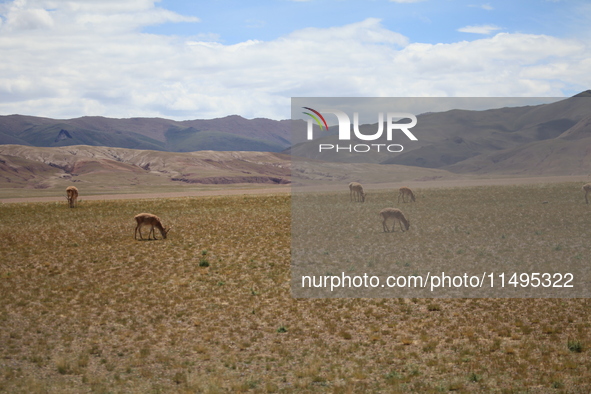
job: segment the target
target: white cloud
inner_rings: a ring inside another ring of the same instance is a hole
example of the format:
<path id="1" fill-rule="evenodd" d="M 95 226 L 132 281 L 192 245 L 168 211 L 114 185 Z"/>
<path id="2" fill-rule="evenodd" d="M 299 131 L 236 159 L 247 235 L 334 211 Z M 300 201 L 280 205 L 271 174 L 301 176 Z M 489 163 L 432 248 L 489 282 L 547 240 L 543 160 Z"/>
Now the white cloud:
<path id="1" fill-rule="evenodd" d="M 320 43 L 319 38 L 332 42 L 357 41 L 367 43 L 377 43 L 401 45 L 406 45 L 408 40 L 401 34 L 385 29 L 377 18 L 369 18 L 363 21 L 342 26 L 323 29 L 315 28 L 307 28 L 294 32 L 288 36 L 288 39 L 295 40 L 303 40 Z"/>
<path id="2" fill-rule="evenodd" d="M 488 35 L 495 31 L 500 30 L 501 28 L 495 25 L 473 25 L 457 29 L 459 32 L 472 33 L 486 35 Z"/>
<path id="3" fill-rule="evenodd" d="M 133 30 L 146 26 L 169 22 L 199 22 L 198 18 L 185 16 L 154 6 L 155 0 L 131 0 L 127 1 L 113 0 L 86 0 L 82 1 L 46 0 L 16 0 L 10 3 L 0 4 L 0 16 L 6 20 L 0 27 L 6 32 L 15 32 L 24 30 L 45 29 L 51 29 L 55 32 L 76 32 L 80 30 L 91 30 L 103 33 L 128 31 Z"/>
<path id="4" fill-rule="evenodd" d="M 0 14 L 4 20 L 0 28 L 0 114 L 14 113 L 63 118 L 93 115 L 116 117 L 156 116 L 179 119 L 211 118 L 237 114 L 247 117 L 289 118 L 291 96 L 561 96 L 564 87 L 586 89 L 591 85 L 591 47 L 585 40 L 568 40 L 542 35 L 500 33 L 492 37 L 446 44 L 410 43 L 406 37 L 383 26 L 380 20 L 372 18 L 343 26 L 303 29 L 271 41 L 248 40 L 234 45 L 225 45 L 205 31 L 190 39 L 142 33 L 139 27 L 164 21 L 193 21 L 197 18 L 179 15 L 156 7 L 153 1 L 19 1 L 1 5 Z M 39 13 L 29 18 L 32 10 L 42 10 L 48 14 Z"/>
<path id="5" fill-rule="evenodd" d="M 490 11 L 494 9 L 489 3 L 484 3 L 486 4 L 474 5 L 475 4 L 468 5 L 469 7 L 480 8 L 484 9 L 485 10 Z"/>
<path id="6" fill-rule="evenodd" d="M 18 30 L 30 30 L 50 28 L 54 26 L 54 20 L 48 11 L 43 8 L 33 6 L 28 8 L 26 0 L 17 0 L 9 4 L 4 4 L 0 11 L 5 21 L 0 26 L 5 30 L 11 31 Z"/>

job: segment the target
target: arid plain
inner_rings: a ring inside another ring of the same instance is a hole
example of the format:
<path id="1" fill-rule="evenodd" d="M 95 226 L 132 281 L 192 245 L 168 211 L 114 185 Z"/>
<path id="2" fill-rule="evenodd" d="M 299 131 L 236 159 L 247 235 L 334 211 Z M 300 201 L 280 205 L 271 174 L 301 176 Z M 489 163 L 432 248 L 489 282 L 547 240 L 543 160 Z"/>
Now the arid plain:
<path id="1" fill-rule="evenodd" d="M 71 210 L 62 196 L 58 201 L 1 204 L 0 284 L 0 392 L 92 392 L 381 392 L 589 392 L 591 379 L 588 352 L 590 338 L 590 306 L 587 299 L 465 299 L 391 298 L 359 299 L 298 299 L 292 297 L 290 267 L 291 195 L 264 190 L 261 194 L 246 194 L 95 201 L 85 198 L 82 187 L 79 206 Z M 369 205 L 399 206 L 411 218 L 411 231 L 384 234 L 377 213 L 359 223 L 367 237 L 391 237 L 393 251 L 400 251 L 400 260 L 412 261 L 412 251 L 427 244 L 436 259 L 473 259 L 484 265 L 512 254 L 550 257 L 558 261 L 588 261 L 590 209 L 580 189 L 585 179 L 559 183 L 559 178 L 530 180 L 529 184 L 515 185 L 516 180 L 487 180 L 459 185 L 416 180 L 417 202 L 396 204 L 397 190 L 375 186 L 367 189 Z M 154 212 L 172 229 L 165 241 L 134 241 L 135 213 Z M 350 204 L 346 182 L 341 190 L 323 191 L 344 204 Z M 465 204 L 484 219 L 468 221 L 456 211 Z M 350 203 L 352 211 L 371 208 L 360 203 Z M 471 238 L 490 241 L 488 247 L 470 242 Z"/>

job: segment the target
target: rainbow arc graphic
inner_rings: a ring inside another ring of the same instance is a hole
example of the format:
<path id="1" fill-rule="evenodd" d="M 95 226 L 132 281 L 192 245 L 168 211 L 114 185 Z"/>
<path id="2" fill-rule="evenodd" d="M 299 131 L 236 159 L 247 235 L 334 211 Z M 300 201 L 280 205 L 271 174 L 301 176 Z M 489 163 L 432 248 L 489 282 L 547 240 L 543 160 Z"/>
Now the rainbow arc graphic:
<path id="1" fill-rule="evenodd" d="M 323 129 L 323 123 L 326 128 L 328 131 L 328 126 L 326 121 L 322 115 L 317 111 L 311 108 L 307 107 L 302 107 L 314 113 L 304 112 L 303 113 L 309 116 L 314 119 L 319 126 L 322 131 Z M 320 120 L 322 120 L 322 124 L 321 122 Z"/>

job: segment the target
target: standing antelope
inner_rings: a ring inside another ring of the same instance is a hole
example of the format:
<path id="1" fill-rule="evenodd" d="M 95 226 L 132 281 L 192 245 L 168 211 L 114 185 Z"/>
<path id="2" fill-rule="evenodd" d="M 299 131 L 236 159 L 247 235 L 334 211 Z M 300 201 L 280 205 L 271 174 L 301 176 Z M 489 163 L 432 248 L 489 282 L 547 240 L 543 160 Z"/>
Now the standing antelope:
<path id="1" fill-rule="evenodd" d="M 416 201 L 415 198 L 415 196 L 411 189 L 407 187 L 402 187 L 399 189 L 398 202 L 399 203 L 401 195 L 404 203 L 406 203 L 405 197 L 408 195 L 409 197 L 410 195 L 410 199 L 412 202 Z"/>
<path id="2" fill-rule="evenodd" d="M 587 204 L 589 204 L 588 195 L 590 192 L 591 194 L 591 183 L 589 183 L 582 186 L 582 189 L 585 193 L 585 199 Z"/>
<path id="3" fill-rule="evenodd" d="M 405 229 L 409 231 L 410 223 L 399 209 L 393 208 L 385 208 L 380 211 L 379 215 L 383 218 L 382 223 L 384 232 L 394 232 L 395 228 L 396 221 L 398 221 L 402 231 L 406 231 L 401 227 L 404 222 Z M 391 218 L 393 219 L 392 231 L 387 227 L 386 221 Z"/>
<path id="4" fill-rule="evenodd" d="M 350 194 L 350 200 L 353 201 L 358 201 L 363 202 L 365 201 L 365 197 L 366 195 L 361 184 L 357 182 L 352 182 L 349 184 Z"/>
<path id="5" fill-rule="evenodd" d="M 150 225 L 151 227 L 148 239 L 149 240 L 153 234 L 155 241 L 156 239 L 154 228 L 158 228 L 164 240 L 167 238 L 167 233 L 171 230 L 172 226 L 166 229 L 162 226 L 160 218 L 155 215 L 148 213 L 140 213 L 134 217 L 136 221 L 137 225 L 135 229 L 134 235 L 134 239 L 137 239 L 137 233 L 139 230 L 140 238 L 143 239 L 141 232 L 141 227 L 145 225 Z"/>
<path id="6" fill-rule="evenodd" d="M 66 197 L 70 208 L 74 208 L 76 205 L 77 200 L 78 196 L 78 189 L 74 186 L 68 186 L 66 190 Z"/>

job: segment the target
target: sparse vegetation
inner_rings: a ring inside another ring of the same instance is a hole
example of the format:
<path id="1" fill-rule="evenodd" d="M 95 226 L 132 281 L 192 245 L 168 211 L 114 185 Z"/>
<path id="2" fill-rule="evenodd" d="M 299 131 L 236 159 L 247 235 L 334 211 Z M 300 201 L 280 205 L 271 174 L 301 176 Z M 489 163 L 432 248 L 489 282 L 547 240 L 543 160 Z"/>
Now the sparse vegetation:
<path id="1" fill-rule="evenodd" d="M 76 209 L 69 209 L 65 203 L 0 204 L 0 336 L 0 392 L 320 392 L 423 392 L 456 391 L 543 392 L 561 389 L 572 392 L 591 391 L 587 352 L 582 346 L 590 341 L 590 302 L 586 299 L 426 299 L 418 298 L 368 299 L 293 299 L 290 290 L 290 197 L 283 195 L 269 195 L 148 200 L 86 201 Z M 564 185 L 544 185 L 531 194 L 527 187 L 508 187 L 428 190 L 413 204 L 411 232 L 403 234 L 423 245 L 413 250 L 423 258 L 469 259 L 483 266 L 511 252 L 525 262 L 543 255 L 571 258 L 590 255 L 589 237 L 588 206 L 577 201 L 567 202 L 559 213 L 546 211 L 546 205 L 528 203 L 527 196 L 545 194 L 551 200 L 563 195 Z M 134 242 L 134 214 L 144 211 L 156 212 L 176 227 L 166 240 L 155 242 Z M 441 204 L 438 199 L 461 203 L 460 192 L 468 199 L 481 200 L 483 221 L 465 222 L 446 215 L 458 206 Z M 519 215 L 527 221 L 542 220 L 546 226 L 539 235 L 534 230 L 517 232 L 504 214 L 496 213 L 501 205 L 507 209 L 506 215 Z M 396 244 L 400 265 L 415 263 L 402 244 Z M 369 229 L 382 236 L 380 220 L 375 213 Z M 474 238 L 485 231 L 490 244 L 474 244 Z M 425 226 L 425 217 L 435 217 L 435 211 L 444 218 Z M 200 267 L 201 258 L 213 263 L 208 267 Z M 511 204 L 514 198 L 524 205 L 518 209 Z M 553 252 L 555 245 L 563 245 L 562 251 Z M 346 191 L 341 195 L 350 205 Z"/>
<path id="2" fill-rule="evenodd" d="M 567 344 L 568 348 L 571 352 L 581 353 L 583 351 L 583 347 L 580 341 L 576 340 L 569 340 Z"/>
<path id="3" fill-rule="evenodd" d="M 478 382 L 482 380 L 482 376 L 473 372 L 468 376 L 468 380 L 471 382 Z"/>

